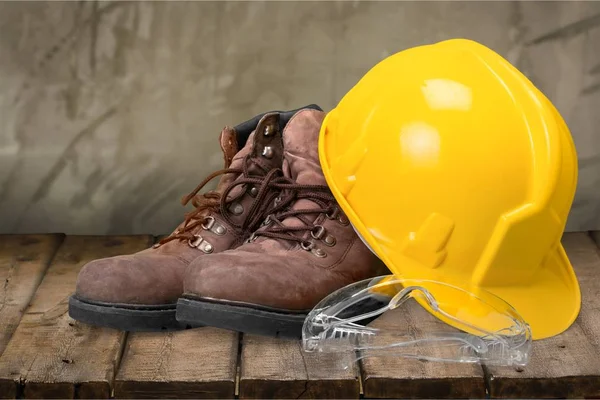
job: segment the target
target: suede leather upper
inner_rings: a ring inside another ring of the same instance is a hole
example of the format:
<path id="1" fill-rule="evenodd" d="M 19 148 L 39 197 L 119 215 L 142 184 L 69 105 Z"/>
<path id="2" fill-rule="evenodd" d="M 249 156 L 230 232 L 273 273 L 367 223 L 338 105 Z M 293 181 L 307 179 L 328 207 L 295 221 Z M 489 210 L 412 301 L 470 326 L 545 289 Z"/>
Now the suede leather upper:
<path id="1" fill-rule="evenodd" d="M 321 226 L 336 242 L 328 245 L 321 239 L 311 238 L 311 232 L 304 232 L 302 237 L 323 251 L 325 256 L 317 257 L 314 253 L 303 248 L 296 242 L 259 236 L 256 240 L 224 252 L 197 259 L 188 267 L 184 280 L 184 296 L 191 298 L 206 298 L 227 301 L 232 301 L 292 311 L 310 310 L 321 299 L 335 290 L 354 282 L 375 276 L 384 269 L 383 265 L 360 240 L 340 210 L 336 206 L 335 219 L 323 213 L 310 216 L 315 226 Z M 284 156 L 283 173 L 299 185 L 326 185 L 318 158 L 317 145 L 320 127 L 325 114 L 315 110 L 303 110 L 294 115 L 283 131 Z M 290 209 L 296 210 L 319 208 L 316 203 L 307 198 L 302 198 L 291 204 Z M 292 215 L 281 222 L 286 226 L 301 226 L 303 222 Z M 258 232 L 268 227 L 261 227 Z"/>

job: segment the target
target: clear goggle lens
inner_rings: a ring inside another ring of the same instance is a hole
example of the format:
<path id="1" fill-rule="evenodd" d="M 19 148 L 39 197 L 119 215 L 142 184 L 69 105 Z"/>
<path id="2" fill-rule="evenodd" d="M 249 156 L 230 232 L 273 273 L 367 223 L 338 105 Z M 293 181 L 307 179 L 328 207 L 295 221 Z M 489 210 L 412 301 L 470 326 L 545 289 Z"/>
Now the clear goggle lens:
<path id="1" fill-rule="evenodd" d="M 353 351 L 357 360 L 366 357 L 385 356 L 402 357 L 433 361 L 454 362 L 509 366 L 522 366 L 527 364 L 531 346 L 531 332 L 528 325 L 509 304 L 491 293 L 478 288 L 466 290 L 446 283 L 426 280 L 402 279 L 390 275 L 358 282 L 340 289 L 326 297 L 308 314 L 303 327 L 303 346 L 305 351 L 332 352 L 342 352 Z"/>

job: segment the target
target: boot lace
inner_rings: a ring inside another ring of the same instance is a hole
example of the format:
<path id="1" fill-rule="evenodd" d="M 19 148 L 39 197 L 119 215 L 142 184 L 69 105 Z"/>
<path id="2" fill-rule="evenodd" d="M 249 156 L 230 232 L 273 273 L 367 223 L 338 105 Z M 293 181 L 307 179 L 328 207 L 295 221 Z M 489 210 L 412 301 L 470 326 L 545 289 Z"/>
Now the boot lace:
<path id="1" fill-rule="evenodd" d="M 181 199 L 183 207 L 190 203 L 196 208 L 186 215 L 182 226 L 158 242 L 156 247 L 174 240 L 193 240 L 195 230 L 199 227 L 207 228 L 205 224 L 210 218 L 209 213 L 219 212 L 222 218 L 227 222 L 239 233 L 247 231 L 258 225 L 269 211 L 267 211 L 268 205 L 272 203 L 278 194 L 269 189 L 282 179 L 283 172 L 279 169 L 273 169 L 268 171 L 259 164 L 254 163 L 264 171 L 267 175 L 251 175 L 249 171 L 249 164 L 253 162 L 249 155 L 244 156 L 242 168 L 225 168 L 214 172 L 208 176 L 191 192 Z M 259 189 L 245 219 L 241 224 L 234 221 L 228 206 L 245 195 L 245 190 L 241 190 L 238 194 L 229 198 L 227 197 L 236 186 L 252 184 Z M 234 174 L 241 176 L 228 185 L 222 194 L 214 190 L 203 193 L 198 193 L 211 181 L 219 175 Z"/>
<path id="2" fill-rule="evenodd" d="M 279 204 L 270 210 L 271 212 L 263 223 L 264 228 L 255 232 L 249 240 L 253 240 L 260 236 L 289 241 L 299 243 L 304 250 L 311 250 L 314 245 L 311 241 L 304 239 L 306 232 L 310 232 L 313 238 L 317 238 L 318 232 L 323 233 L 323 227 L 315 224 L 316 217 L 311 219 L 306 218 L 310 215 L 318 215 L 323 213 L 330 219 L 335 219 L 339 217 L 339 209 L 336 201 L 328 186 L 324 185 L 300 185 L 287 178 L 284 180 L 273 181 L 270 185 L 283 191 L 281 197 L 284 192 L 288 193 Z M 319 205 L 308 209 L 290 209 L 289 207 L 300 199 L 307 199 Z M 301 221 L 302 225 L 292 226 L 283 225 L 283 221 L 290 217 L 294 217 Z M 339 219 L 344 223 L 346 221 Z"/>

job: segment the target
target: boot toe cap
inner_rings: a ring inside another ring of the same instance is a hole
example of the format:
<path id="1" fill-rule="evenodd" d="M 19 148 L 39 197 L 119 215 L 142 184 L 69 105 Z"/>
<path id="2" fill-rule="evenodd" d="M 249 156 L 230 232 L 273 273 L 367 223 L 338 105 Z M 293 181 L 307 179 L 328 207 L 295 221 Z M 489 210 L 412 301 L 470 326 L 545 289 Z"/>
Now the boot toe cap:
<path id="1" fill-rule="evenodd" d="M 143 304 L 152 305 L 170 303 L 175 303 L 182 290 L 181 277 L 174 268 L 168 268 L 157 265 L 160 260 L 146 260 L 146 257 L 120 256 L 91 261 L 82 268 L 77 279 L 75 295 L 84 300 L 107 303 L 128 304 Z"/>

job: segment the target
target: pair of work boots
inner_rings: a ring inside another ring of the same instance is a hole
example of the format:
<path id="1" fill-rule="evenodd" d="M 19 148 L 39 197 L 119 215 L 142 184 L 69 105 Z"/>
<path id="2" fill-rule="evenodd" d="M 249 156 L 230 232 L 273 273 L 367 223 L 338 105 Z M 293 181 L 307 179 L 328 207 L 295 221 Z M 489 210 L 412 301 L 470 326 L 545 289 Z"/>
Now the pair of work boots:
<path id="1" fill-rule="evenodd" d="M 320 128 L 325 115 L 317 105 L 311 105 L 302 109 L 286 112 L 267 112 L 233 128 L 225 127 L 219 138 L 225 161 L 225 168 L 210 175 L 191 193 L 181 201 L 185 204 L 191 202 L 195 208 L 174 231 L 151 248 L 137 253 L 91 261 L 81 271 L 69 307 L 70 317 L 87 323 L 132 331 L 167 330 L 206 325 L 246 332 L 276 336 L 299 337 L 306 314 L 325 296 L 348 284 L 375 276 L 385 268 L 361 241 L 338 206 L 326 183 L 320 166 L 317 147 Z M 208 182 L 222 174 L 216 190 L 198 194 Z"/>

